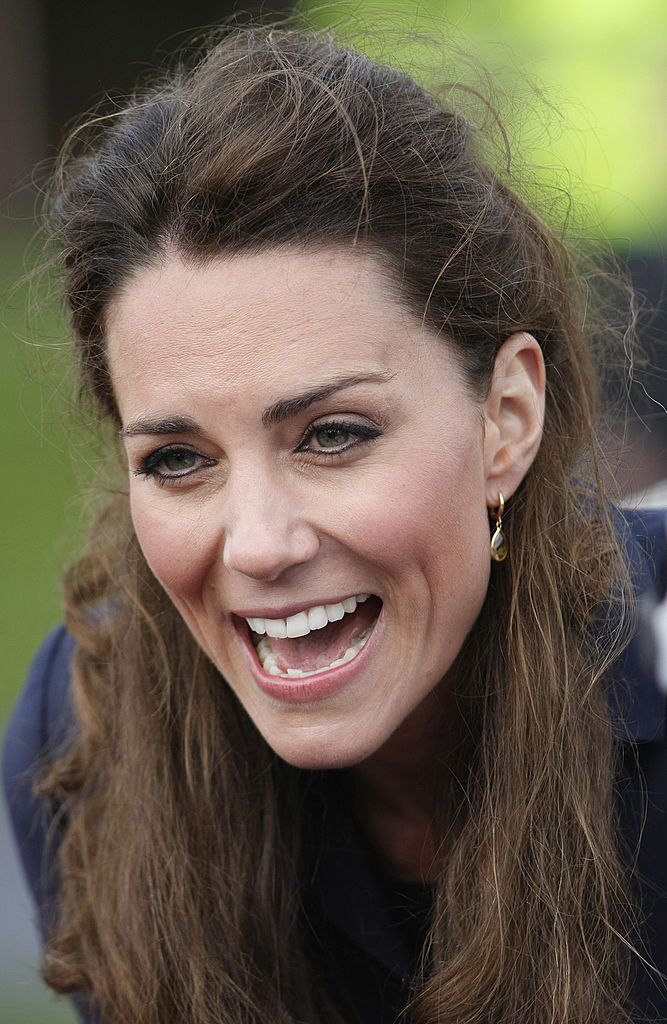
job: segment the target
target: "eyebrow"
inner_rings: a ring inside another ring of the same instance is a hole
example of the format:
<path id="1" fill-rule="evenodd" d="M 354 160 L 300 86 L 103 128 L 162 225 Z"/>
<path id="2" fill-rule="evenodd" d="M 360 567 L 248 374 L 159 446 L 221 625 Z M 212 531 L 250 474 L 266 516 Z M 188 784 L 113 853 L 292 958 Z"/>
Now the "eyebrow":
<path id="1" fill-rule="evenodd" d="M 387 383 L 396 376 L 395 372 L 384 371 L 340 376 L 314 386 L 307 391 L 295 396 L 277 401 L 262 412 L 261 420 L 264 427 L 268 428 L 297 415 L 312 405 L 325 399 L 342 390 L 365 383 Z M 137 418 L 119 431 L 121 438 L 142 435 L 191 434 L 195 436 L 202 436 L 204 432 L 198 424 L 189 417 L 175 416 L 156 420 L 146 417 Z"/>
<path id="2" fill-rule="evenodd" d="M 335 378 L 330 381 L 317 385 L 298 396 L 278 401 L 263 411 L 261 419 L 263 426 L 267 428 L 297 415 L 313 404 L 323 400 L 344 389 L 366 383 L 387 383 L 397 374 L 386 371 L 362 374 L 354 374 Z"/>

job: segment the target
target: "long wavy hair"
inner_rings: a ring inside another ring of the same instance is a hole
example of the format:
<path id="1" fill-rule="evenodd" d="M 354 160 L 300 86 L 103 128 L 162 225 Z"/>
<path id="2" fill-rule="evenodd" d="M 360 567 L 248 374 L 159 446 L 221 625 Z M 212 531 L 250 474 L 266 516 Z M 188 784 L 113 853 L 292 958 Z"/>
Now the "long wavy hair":
<path id="1" fill-rule="evenodd" d="M 635 899 L 619 841 L 613 784 L 618 764 L 603 676 L 620 646 L 630 580 L 601 486 L 596 443 L 597 387 L 590 340 L 605 335 L 591 320 L 591 291 L 576 256 L 483 159 L 473 123 L 401 71 L 374 62 L 323 32 L 259 24 L 225 30 L 200 60 L 141 92 L 119 112 L 74 134 L 61 159 L 49 211 L 59 249 L 84 395 L 114 427 L 120 422 L 105 356 L 105 312 L 124 281 L 174 248 L 193 262 L 282 247 L 332 247 L 375 253 L 407 309 L 456 349 L 474 395 L 487 393 L 498 347 L 513 331 L 531 331 L 543 349 L 548 378 L 543 442 L 506 518 L 512 556 L 494 571 L 485 606 L 461 654 L 460 701 L 466 734 L 439 766 L 442 793 L 434 818 L 440 852 L 432 923 L 414 986 L 409 1018 L 416 1024 L 614 1024 L 627 1021 Z M 66 622 L 76 641 L 72 686 L 77 735 L 40 782 L 40 792 L 59 802 L 65 827 L 59 850 L 60 904 L 42 965 L 46 982 L 59 992 L 87 991 L 107 1024 L 319 1024 L 340 1020 L 307 956 L 297 869 L 303 842 L 303 776 L 273 753 L 196 643 L 144 560 L 132 527 L 125 484 L 120 484 L 95 523 L 86 554 L 65 576 Z"/>

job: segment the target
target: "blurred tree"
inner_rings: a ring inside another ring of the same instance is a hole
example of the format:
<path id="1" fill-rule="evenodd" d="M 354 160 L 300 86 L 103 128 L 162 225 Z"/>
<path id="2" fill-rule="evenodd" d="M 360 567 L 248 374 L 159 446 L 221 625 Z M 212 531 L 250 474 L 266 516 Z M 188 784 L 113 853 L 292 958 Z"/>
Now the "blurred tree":
<path id="1" fill-rule="evenodd" d="M 235 13 L 277 15 L 291 10 L 289 0 L 197 0 L 184 5 L 180 0 L 120 0 L 110 5 L 77 0 L 56 3 L 49 0 L 0 0 L 0 133 L 2 152 L 0 167 L 0 212 L 14 216 L 31 211 L 35 193 L 28 186 L 33 175 L 47 174 L 49 162 L 62 141 L 69 123 L 107 96 L 121 96 L 130 92 L 138 80 L 190 41 L 196 35 Z M 45 161 L 42 172 L 33 170 L 40 161 Z"/>
<path id="2" fill-rule="evenodd" d="M 0 161 L 0 201 L 6 200 L 12 191 L 29 179 L 36 162 L 45 155 L 46 128 L 45 123 L 43 62 L 42 63 L 39 0 L 12 1 L 0 3 L 0 93 L 4 100 L 0 105 L 0 138 L 2 142 L 2 157 Z"/>
<path id="3" fill-rule="evenodd" d="M 60 143 L 66 124 L 108 93 L 118 96 L 129 92 L 140 78 L 180 48 L 208 26 L 212 27 L 235 12 L 272 14 L 289 11 L 291 4 L 282 0 L 197 0 L 185 4 L 179 0 L 118 0 L 111 4 L 91 2 L 87 0 L 68 0 L 64 3 L 42 2 L 47 88 L 47 115 L 51 143 Z"/>

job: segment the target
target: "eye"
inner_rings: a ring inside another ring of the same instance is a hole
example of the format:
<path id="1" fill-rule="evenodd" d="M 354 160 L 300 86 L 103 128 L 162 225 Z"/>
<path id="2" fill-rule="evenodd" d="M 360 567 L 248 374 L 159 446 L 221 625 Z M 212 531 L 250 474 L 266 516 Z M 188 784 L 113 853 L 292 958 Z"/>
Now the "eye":
<path id="1" fill-rule="evenodd" d="M 335 420 L 311 426 L 304 436 L 297 451 L 330 458 L 344 455 L 352 449 L 377 438 L 382 432 L 377 428 L 362 424 Z M 357 438 L 353 443 L 345 443 L 348 438 Z M 308 442 L 315 440 L 315 446 L 306 446 Z"/>
<path id="2" fill-rule="evenodd" d="M 134 471 L 135 475 L 153 478 L 158 484 L 176 483 L 180 480 L 190 476 L 203 466 L 210 466 L 214 461 L 202 455 L 195 450 L 181 445 L 171 445 L 160 448 L 151 453 L 143 459 L 139 468 Z"/>
<path id="3" fill-rule="evenodd" d="M 317 444 L 325 449 L 339 448 L 345 446 L 345 439 L 351 436 L 350 431 L 333 426 L 317 428 L 313 433 L 312 437 L 316 440 Z"/>

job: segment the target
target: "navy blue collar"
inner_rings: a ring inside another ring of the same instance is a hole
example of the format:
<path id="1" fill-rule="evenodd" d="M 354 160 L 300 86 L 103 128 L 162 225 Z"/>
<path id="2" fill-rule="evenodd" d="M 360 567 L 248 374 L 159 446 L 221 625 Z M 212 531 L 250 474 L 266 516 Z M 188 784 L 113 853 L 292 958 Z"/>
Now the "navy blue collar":
<path id="1" fill-rule="evenodd" d="M 629 556 L 633 580 L 638 599 L 639 620 L 637 633 L 610 672 L 606 681 L 612 720 L 612 732 L 617 741 L 627 743 L 644 743 L 664 740 L 667 695 L 658 687 L 653 668 L 654 659 L 647 613 L 667 583 L 667 535 L 665 531 L 667 510 L 622 510 L 617 512 L 619 532 Z"/>
<path id="2" fill-rule="evenodd" d="M 308 808 L 306 820 L 312 830 L 306 842 L 307 861 L 311 866 L 303 889 L 306 907 L 318 920 L 321 915 L 382 965 L 399 985 L 407 985 L 414 966 L 404 931 L 393 914 L 384 873 L 368 840 L 352 815 L 351 783 L 345 771 L 314 773 L 306 797 Z"/>
<path id="3" fill-rule="evenodd" d="M 662 741 L 665 737 L 665 720 L 667 695 L 658 689 L 655 680 L 643 663 L 643 653 L 633 639 L 624 657 L 619 660 L 619 671 L 612 672 L 609 689 L 613 736 L 619 742 L 637 744 Z"/>

